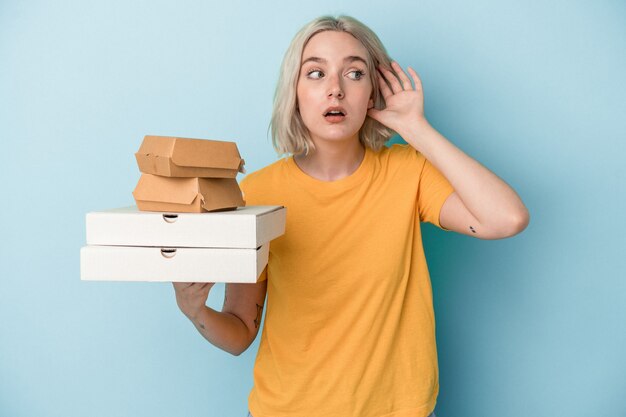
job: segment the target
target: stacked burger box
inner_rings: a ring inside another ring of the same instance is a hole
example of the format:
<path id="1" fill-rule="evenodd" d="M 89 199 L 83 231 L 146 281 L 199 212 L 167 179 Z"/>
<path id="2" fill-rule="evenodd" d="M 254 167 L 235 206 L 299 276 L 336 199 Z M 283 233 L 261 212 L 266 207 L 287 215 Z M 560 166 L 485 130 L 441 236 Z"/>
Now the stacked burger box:
<path id="1" fill-rule="evenodd" d="M 241 191 L 235 178 L 238 172 L 244 172 L 244 161 L 240 156 L 236 144 L 232 142 L 157 136 L 146 136 L 135 156 L 142 175 L 133 194 L 139 210 L 186 212 L 199 212 L 234 208 L 245 205 Z"/>
<path id="2" fill-rule="evenodd" d="M 86 215 L 87 246 L 81 248 L 81 280 L 200 282 L 257 282 L 268 261 L 270 241 L 285 233 L 286 209 L 282 206 L 246 206 L 236 179 L 237 172 L 244 172 L 244 163 L 234 142 L 159 136 L 145 136 L 139 151 L 135 154 L 141 175 L 133 194 L 136 206 L 92 212 Z"/>

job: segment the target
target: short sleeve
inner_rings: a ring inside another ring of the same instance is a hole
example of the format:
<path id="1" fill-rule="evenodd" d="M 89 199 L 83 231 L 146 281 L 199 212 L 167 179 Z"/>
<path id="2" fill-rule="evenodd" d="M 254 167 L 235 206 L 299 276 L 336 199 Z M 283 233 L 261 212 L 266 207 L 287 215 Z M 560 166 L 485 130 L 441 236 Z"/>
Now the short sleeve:
<path id="1" fill-rule="evenodd" d="M 418 153 L 419 157 L 424 161 L 420 175 L 417 199 L 420 221 L 431 223 L 445 231 L 450 231 L 441 226 L 439 219 L 440 211 L 442 206 L 446 200 L 454 190 L 452 186 L 439 170 L 438 170 L 427 160 L 422 155 Z"/>
<path id="2" fill-rule="evenodd" d="M 267 263 L 265 267 L 263 270 L 259 276 L 258 275 L 257 282 L 261 282 L 267 280 L 267 276 L 268 272 L 267 271 L 268 267 Z"/>
<path id="3" fill-rule="evenodd" d="M 253 205 L 257 205 L 255 189 L 254 184 L 255 182 L 250 180 L 253 178 L 253 174 L 248 174 L 243 179 L 239 181 L 239 186 L 242 192 L 242 195 L 246 206 Z"/>

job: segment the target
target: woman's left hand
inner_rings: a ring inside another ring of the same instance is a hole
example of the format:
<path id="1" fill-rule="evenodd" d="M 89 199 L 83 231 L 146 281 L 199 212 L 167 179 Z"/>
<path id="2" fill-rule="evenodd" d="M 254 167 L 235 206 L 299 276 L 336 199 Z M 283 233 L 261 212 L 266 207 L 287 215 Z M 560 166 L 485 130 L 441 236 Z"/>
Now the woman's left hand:
<path id="1" fill-rule="evenodd" d="M 400 65 L 396 62 L 392 61 L 392 67 L 398 75 L 397 76 L 387 68 L 379 66 L 378 84 L 386 103 L 386 108 L 381 110 L 373 108 L 369 109 L 367 114 L 371 117 L 389 128 L 402 135 L 402 133 L 412 129 L 417 124 L 428 123 L 425 118 L 424 113 L 424 99 L 421 81 L 416 72 L 409 66 L 408 71 L 416 86 L 413 87 L 410 80 Z"/>

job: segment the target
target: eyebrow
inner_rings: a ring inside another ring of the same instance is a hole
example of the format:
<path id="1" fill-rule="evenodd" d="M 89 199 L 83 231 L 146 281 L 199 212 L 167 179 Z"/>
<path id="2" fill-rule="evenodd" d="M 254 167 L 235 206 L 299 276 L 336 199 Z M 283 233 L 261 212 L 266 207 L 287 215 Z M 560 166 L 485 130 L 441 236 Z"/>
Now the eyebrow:
<path id="1" fill-rule="evenodd" d="M 359 56 L 348 56 L 344 58 L 344 62 L 353 63 L 351 62 L 359 61 L 366 65 L 367 65 L 367 63 L 364 58 L 363 58 Z M 306 63 L 311 61 L 319 63 L 324 63 L 328 62 L 324 59 L 319 57 L 310 57 L 308 58 L 302 62 L 301 66 L 304 66 Z"/>

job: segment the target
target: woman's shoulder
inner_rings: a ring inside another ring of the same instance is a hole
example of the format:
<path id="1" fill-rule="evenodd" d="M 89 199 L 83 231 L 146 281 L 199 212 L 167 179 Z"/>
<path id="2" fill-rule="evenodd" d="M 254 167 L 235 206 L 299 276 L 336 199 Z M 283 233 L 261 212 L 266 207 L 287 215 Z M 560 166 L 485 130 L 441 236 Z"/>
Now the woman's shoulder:
<path id="1" fill-rule="evenodd" d="M 386 162 L 386 163 L 395 165 L 400 164 L 418 164 L 423 162 L 423 156 L 414 148 L 408 144 L 394 143 L 379 150 L 377 154 L 379 160 Z"/>

